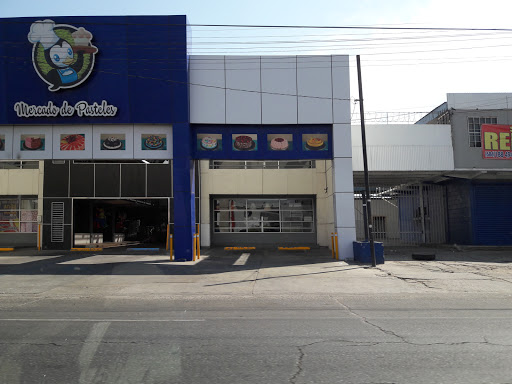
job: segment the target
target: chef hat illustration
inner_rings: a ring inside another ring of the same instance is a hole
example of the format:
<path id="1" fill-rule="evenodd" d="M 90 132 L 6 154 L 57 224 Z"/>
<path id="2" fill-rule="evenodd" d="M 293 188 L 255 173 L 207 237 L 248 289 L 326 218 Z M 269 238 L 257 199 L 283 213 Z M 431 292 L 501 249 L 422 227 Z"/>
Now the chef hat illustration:
<path id="1" fill-rule="evenodd" d="M 55 24 L 52 20 L 41 20 L 34 22 L 31 26 L 30 32 L 28 35 L 28 39 L 31 43 L 35 44 L 39 42 L 42 44 L 45 50 L 50 48 L 59 41 L 59 37 L 55 34 L 54 30 Z"/>

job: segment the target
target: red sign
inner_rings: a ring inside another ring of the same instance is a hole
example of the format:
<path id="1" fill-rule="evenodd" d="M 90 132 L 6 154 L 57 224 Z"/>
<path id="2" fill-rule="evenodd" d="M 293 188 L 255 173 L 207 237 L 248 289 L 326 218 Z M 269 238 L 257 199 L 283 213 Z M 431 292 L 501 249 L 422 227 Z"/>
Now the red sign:
<path id="1" fill-rule="evenodd" d="M 482 155 L 484 159 L 512 160 L 511 137 L 512 139 L 512 126 L 508 125 L 488 125 L 482 124 L 481 129 Z"/>

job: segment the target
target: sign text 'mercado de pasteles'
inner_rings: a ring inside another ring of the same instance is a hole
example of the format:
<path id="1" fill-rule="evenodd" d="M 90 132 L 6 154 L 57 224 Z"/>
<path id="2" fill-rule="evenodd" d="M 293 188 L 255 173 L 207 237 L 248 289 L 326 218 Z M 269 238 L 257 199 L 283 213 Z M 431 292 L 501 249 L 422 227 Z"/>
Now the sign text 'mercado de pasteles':
<path id="1" fill-rule="evenodd" d="M 52 20 L 46 19 L 32 23 L 27 39 L 33 44 L 32 57 L 35 71 L 42 80 L 49 85 L 48 89 L 53 92 L 63 89 L 73 88 L 85 82 L 94 68 L 95 58 L 98 48 L 92 44 L 93 35 L 83 27 L 77 27 L 66 24 L 56 24 Z M 61 106 L 56 106 L 51 100 L 45 105 L 30 105 L 23 101 L 19 101 L 14 104 L 14 109 L 18 117 L 28 118 L 39 117 L 70 117 L 75 115 L 79 117 L 104 117 L 115 116 L 117 112 L 117 107 L 110 105 L 103 99 L 100 105 L 95 101 L 92 105 L 85 101 L 79 101 L 72 105 L 67 101 L 63 101 Z"/>
<path id="2" fill-rule="evenodd" d="M 28 118 L 33 117 L 55 117 L 59 116 L 68 117 L 75 115 L 79 117 L 104 117 L 115 116 L 117 112 L 117 107 L 108 104 L 104 99 L 100 104 L 97 103 L 89 104 L 85 101 L 79 101 L 72 106 L 65 100 L 60 107 L 54 105 L 52 101 L 49 101 L 47 105 L 38 106 L 36 105 L 29 105 L 22 101 L 18 102 L 14 105 L 14 109 L 18 117 L 24 117 Z"/>
<path id="3" fill-rule="evenodd" d="M 0 125 L 33 124 L 168 124 L 178 122 L 188 123 L 188 72 L 186 15 L 171 16 L 81 16 L 37 18 L 32 17 L 11 19 L 0 18 L 0 34 L 3 40 L 10 42 L 9 60 L 0 60 L 0 72 L 4 81 L 0 82 Z"/>

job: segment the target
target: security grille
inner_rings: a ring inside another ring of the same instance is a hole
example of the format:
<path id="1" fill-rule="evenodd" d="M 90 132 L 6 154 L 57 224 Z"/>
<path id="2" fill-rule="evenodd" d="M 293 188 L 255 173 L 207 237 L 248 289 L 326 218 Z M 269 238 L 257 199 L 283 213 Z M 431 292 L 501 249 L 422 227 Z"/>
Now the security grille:
<path id="1" fill-rule="evenodd" d="M 374 237 L 377 241 L 381 241 L 386 245 L 444 244 L 447 239 L 447 211 L 444 186 L 416 184 L 414 185 L 404 185 L 393 187 L 375 187 L 371 192 L 371 204 L 373 220 Z M 362 196 L 361 192 L 356 192 L 354 196 L 356 223 L 356 234 L 358 240 L 364 240 L 365 235 Z M 355 191 L 363 189 L 357 187 Z"/>
<path id="2" fill-rule="evenodd" d="M 51 202 L 51 242 L 64 242 L 64 202 Z"/>

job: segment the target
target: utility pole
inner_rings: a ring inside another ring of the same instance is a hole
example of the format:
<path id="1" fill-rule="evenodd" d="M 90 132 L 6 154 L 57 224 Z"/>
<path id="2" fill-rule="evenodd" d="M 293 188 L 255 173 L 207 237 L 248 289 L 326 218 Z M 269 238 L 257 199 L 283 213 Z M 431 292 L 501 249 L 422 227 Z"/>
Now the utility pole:
<path id="1" fill-rule="evenodd" d="M 362 146 L 363 152 L 364 174 L 365 184 L 366 206 L 365 208 L 363 200 L 363 209 L 366 209 L 367 214 L 368 226 L 368 235 L 370 243 L 371 254 L 372 262 L 372 267 L 376 267 L 376 260 L 374 240 L 373 235 L 371 205 L 371 197 L 370 192 L 368 170 L 367 155 L 366 140 L 364 116 L 363 95 L 361 74 L 360 55 L 356 55 L 357 64 L 359 95 L 361 125 Z"/>

